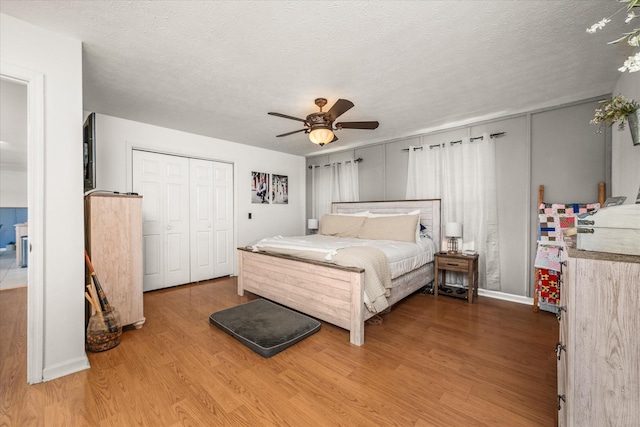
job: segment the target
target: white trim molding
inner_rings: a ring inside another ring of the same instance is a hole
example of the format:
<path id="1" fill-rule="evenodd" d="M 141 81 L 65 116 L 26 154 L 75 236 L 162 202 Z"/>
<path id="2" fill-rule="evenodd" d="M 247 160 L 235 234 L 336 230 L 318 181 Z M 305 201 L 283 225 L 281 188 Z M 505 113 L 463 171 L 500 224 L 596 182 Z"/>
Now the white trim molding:
<path id="1" fill-rule="evenodd" d="M 84 370 L 90 368 L 89 359 L 85 356 L 74 359 L 76 360 L 67 361 L 64 363 L 52 366 L 46 367 L 42 373 L 42 381 L 48 381 L 52 380 Z"/>
<path id="2" fill-rule="evenodd" d="M 529 305 L 533 306 L 533 298 L 529 297 L 511 294 L 506 293 L 502 292 L 483 289 L 479 288 L 478 292 L 480 296 L 484 296 L 490 298 L 497 299 Z"/>

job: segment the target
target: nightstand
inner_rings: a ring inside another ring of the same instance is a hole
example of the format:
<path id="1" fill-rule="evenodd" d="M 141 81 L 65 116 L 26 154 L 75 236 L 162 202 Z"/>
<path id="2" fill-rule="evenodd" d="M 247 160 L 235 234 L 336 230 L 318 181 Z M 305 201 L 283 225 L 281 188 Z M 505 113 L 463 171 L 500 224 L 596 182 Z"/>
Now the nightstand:
<path id="1" fill-rule="evenodd" d="M 445 286 L 446 282 L 446 271 L 451 271 L 467 273 L 469 288 L 465 293 L 458 294 L 455 288 L 447 288 L 453 291 L 450 293 L 439 292 L 445 295 L 465 299 L 471 304 L 478 296 L 478 263 L 479 255 L 468 256 L 460 254 L 437 253 L 435 256 L 435 269 L 434 292 L 434 296 L 438 296 L 440 286 Z"/>

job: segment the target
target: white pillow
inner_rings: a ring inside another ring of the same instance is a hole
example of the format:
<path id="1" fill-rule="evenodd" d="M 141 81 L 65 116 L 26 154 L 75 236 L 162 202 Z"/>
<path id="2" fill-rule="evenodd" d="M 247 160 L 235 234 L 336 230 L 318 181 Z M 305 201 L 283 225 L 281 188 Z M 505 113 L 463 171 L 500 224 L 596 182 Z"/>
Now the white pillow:
<path id="1" fill-rule="evenodd" d="M 362 216 L 366 217 L 370 215 L 370 212 L 368 211 L 361 211 L 363 212 L 351 213 L 331 213 L 331 215 L 354 216 Z"/>
<path id="2" fill-rule="evenodd" d="M 420 210 L 416 210 L 406 213 L 381 214 L 373 213 L 368 213 L 368 217 L 374 218 L 379 217 L 390 217 L 394 216 L 413 215 L 418 215 L 418 220 L 416 225 L 415 236 L 415 243 L 420 243 L 421 240 L 420 233 Z"/>

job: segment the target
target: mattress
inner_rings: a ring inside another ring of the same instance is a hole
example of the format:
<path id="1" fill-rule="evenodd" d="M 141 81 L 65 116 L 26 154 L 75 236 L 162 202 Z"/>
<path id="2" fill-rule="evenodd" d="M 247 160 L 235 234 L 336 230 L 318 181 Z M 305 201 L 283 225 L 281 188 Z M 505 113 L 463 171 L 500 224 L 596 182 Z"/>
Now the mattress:
<path id="1" fill-rule="evenodd" d="M 420 243 L 415 243 L 385 240 L 370 240 L 354 238 L 348 238 L 320 235 L 310 235 L 305 236 L 285 237 L 279 236 L 263 239 L 251 246 L 256 250 L 271 248 L 291 249 L 313 251 L 326 253 L 325 259 L 329 260 L 341 249 L 354 246 L 367 246 L 379 249 L 387 256 L 392 280 L 434 260 L 435 244 L 430 238 L 422 238 Z"/>

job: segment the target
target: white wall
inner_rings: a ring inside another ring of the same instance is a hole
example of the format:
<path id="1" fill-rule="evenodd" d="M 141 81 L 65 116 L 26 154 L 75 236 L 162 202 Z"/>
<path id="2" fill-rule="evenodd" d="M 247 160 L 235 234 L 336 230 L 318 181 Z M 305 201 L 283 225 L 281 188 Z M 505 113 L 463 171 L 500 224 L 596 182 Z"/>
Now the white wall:
<path id="1" fill-rule="evenodd" d="M 264 237 L 275 235 L 299 235 L 305 233 L 305 158 L 227 141 L 193 134 L 99 114 L 96 114 L 96 172 L 97 176 L 96 189 L 123 192 L 132 191 L 131 174 L 131 148 L 143 148 L 148 150 L 233 163 L 235 176 L 234 195 L 236 214 L 237 245 L 242 246 Z M 250 197 L 251 171 L 265 172 L 289 176 L 289 203 L 285 205 L 252 204 Z M 248 213 L 252 213 L 252 219 L 248 220 Z"/>
<path id="2" fill-rule="evenodd" d="M 631 204 L 635 203 L 640 187 L 640 145 L 634 146 L 632 144 L 631 135 L 627 125 L 623 131 L 617 131 L 617 125 L 613 126 L 612 133 L 612 196 L 627 196 L 626 204 Z M 633 73 L 622 73 L 613 91 L 614 96 L 619 94 L 623 95 L 629 99 L 633 99 L 640 103 L 640 72 Z"/>
<path id="3" fill-rule="evenodd" d="M 43 281 L 44 295 L 44 354 L 43 379 L 48 380 L 89 367 L 84 347 L 84 265 L 82 156 L 82 53 L 80 41 L 71 39 L 29 24 L 0 13 L 0 60 L 4 63 L 44 74 L 44 184 L 44 241 L 30 241 L 34 245 L 43 245 L 44 261 Z"/>

